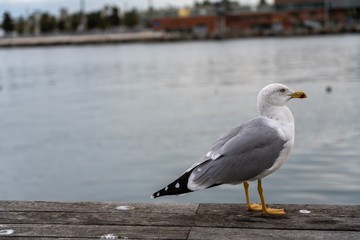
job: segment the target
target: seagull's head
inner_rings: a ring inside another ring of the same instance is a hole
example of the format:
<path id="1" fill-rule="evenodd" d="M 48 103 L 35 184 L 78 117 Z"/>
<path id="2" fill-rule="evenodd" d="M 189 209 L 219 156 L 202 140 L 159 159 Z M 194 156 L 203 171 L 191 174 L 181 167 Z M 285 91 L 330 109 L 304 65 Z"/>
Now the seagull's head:
<path id="1" fill-rule="evenodd" d="M 258 105 L 267 105 L 280 106 L 284 106 L 290 99 L 295 98 L 305 98 L 307 97 L 305 93 L 300 91 L 294 91 L 282 84 L 277 83 L 273 83 L 266 86 L 259 92 L 258 99 Z"/>

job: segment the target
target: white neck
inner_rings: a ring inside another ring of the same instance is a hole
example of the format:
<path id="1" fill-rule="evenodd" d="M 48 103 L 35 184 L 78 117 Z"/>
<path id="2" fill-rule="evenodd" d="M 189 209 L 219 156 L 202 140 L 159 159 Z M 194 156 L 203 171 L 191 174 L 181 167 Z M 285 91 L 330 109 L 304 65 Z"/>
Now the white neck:
<path id="1" fill-rule="evenodd" d="M 264 117 L 268 118 L 272 120 L 272 124 L 270 121 L 269 123 L 278 130 L 281 137 L 285 140 L 290 140 L 291 144 L 292 145 L 294 141 L 294 134 L 295 136 L 294 128 L 295 130 L 294 122 L 294 118 L 290 110 L 287 106 L 280 106 L 268 105 L 267 103 L 267 106 L 263 105 L 258 105 L 258 110 L 261 116 Z"/>
<path id="2" fill-rule="evenodd" d="M 294 123 L 294 118 L 290 110 L 287 106 L 277 106 L 266 104 L 259 104 L 258 106 L 258 110 L 261 116 L 265 117 L 278 121 L 283 122 Z"/>

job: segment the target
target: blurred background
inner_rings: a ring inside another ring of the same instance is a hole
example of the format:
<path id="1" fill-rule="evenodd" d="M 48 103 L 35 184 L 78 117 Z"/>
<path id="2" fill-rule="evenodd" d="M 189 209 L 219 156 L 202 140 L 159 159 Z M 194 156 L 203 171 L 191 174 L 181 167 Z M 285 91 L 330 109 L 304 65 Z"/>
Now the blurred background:
<path id="1" fill-rule="evenodd" d="M 294 114 L 296 125 L 295 147 L 287 163 L 279 170 L 265 179 L 263 185 L 268 203 L 360 204 L 360 34 L 360 1 L 350 0 L 198 1 L 104 1 L 90 0 L 68 1 L 32 0 L 12 1 L 0 0 L 1 25 L 0 36 L 0 200 L 114 201 L 129 202 L 199 202 L 236 203 L 245 201 L 242 186 L 222 186 L 178 197 L 167 197 L 151 200 L 150 195 L 174 180 L 205 153 L 216 139 L 229 129 L 257 116 L 256 101 L 259 90 L 267 84 L 275 82 L 284 83 L 294 90 L 305 91 L 309 98 L 303 100 L 292 100 L 288 104 Z M 251 198 L 259 202 L 255 184 L 251 184 Z"/>

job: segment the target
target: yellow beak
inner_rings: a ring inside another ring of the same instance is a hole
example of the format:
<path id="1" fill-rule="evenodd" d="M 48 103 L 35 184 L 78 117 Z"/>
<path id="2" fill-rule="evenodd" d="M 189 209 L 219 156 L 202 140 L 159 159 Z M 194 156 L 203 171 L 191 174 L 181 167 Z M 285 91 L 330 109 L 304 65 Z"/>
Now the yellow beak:
<path id="1" fill-rule="evenodd" d="M 291 96 L 293 98 L 302 98 L 300 99 L 304 98 L 307 98 L 306 94 L 304 92 L 300 91 L 297 91 L 291 94 L 288 95 Z"/>

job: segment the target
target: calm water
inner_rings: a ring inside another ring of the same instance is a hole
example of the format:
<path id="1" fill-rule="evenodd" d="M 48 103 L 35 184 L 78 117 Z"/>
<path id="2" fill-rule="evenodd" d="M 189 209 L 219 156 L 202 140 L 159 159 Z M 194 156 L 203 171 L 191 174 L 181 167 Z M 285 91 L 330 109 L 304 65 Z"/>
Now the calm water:
<path id="1" fill-rule="evenodd" d="M 305 91 L 310 98 L 303 100 L 294 99 L 289 103 L 296 120 L 296 136 L 295 147 L 289 160 L 281 169 L 264 180 L 265 195 L 269 203 L 317 203 L 360 204 L 360 35 L 355 35 L 327 37 L 250 39 L 225 41 L 111 45 L 96 46 L 0 49 L 0 179 L 0 199 L 37 200 L 65 200 L 161 202 L 245 202 L 242 186 L 224 186 L 179 197 L 167 197 L 152 201 L 149 197 L 153 192 L 166 185 L 196 161 L 223 132 L 257 115 L 256 106 L 257 93 L 265 85 L 272 82 L 283 82 L 293 89 Z M 259 201 L 252 183 L 252 199 Z M 328 85 L 332 87 L 331 94 L 324 91 Z"/>

